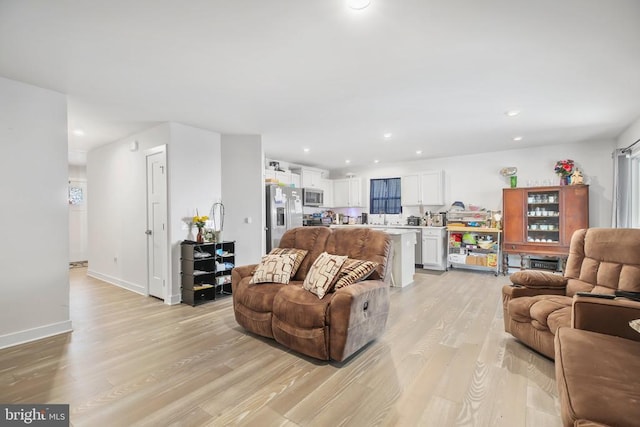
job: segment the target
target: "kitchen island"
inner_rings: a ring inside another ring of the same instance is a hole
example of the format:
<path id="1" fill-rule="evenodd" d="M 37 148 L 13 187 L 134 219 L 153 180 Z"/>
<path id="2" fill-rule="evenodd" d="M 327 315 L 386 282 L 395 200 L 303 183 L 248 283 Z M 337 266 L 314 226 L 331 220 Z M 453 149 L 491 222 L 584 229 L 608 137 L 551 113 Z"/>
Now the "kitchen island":
<path id="1" fill-rule="evenodd" d="M 446 261 L 447 252 L 446 239 L 446 227 L 422 226 L 414 226 L 398 224 L 391 224 L 387 225 L 379 224 L 363 224 L 341 225 L 336 224 L 331 227 L 365 227 L 386 230 L 407 230 L 416 234 L 416 243 L 414 246 L 414 267 L 434 270 L 445 271 L 447 266 Z"/>
<path id="2" fill-rule="evenodd" d="M 332 228 L 359 227 L 371 228 L 383 231 L 391 236 L 393 244 L 392 273 L 391 282 L 391 286 L 398 287 L 404 287 L 412 283 L 415 272 L 415 247 L 418 242 L 415 229 L 418 227 L 388 226 L 379 226 L 364 224 L 358 224 L 354 225 L 331 225 Z"/>

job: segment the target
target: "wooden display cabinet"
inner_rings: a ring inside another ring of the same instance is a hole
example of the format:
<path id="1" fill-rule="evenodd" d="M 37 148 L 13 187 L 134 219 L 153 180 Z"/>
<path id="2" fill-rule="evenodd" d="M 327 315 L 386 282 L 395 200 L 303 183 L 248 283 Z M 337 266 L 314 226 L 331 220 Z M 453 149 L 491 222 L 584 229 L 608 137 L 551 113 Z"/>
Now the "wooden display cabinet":
<path id="1" fill-rule="evenodd" d="M 525 256 L 535 255 L 547 257 L 556 257 L 564 262 L 568 256 L 571 238 L 575 230 L 589 227 L 589 185 L 568 185 L 566 186 L 532 187 L 524 188 L 503 188 L 503 266 L 505 275 L 508 269 L 508 254 L 516 254 L 521 256 L 521 269 L 525 268 Z"/>

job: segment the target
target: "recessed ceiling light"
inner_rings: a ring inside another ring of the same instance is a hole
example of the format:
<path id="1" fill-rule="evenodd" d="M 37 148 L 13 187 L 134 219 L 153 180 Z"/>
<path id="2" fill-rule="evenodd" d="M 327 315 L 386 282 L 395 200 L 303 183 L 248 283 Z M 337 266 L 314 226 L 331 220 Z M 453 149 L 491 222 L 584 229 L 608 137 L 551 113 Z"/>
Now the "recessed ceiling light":
<path id="1" fill-rule="evenodd" d="M 306 153 L 307 153 L 311 150 L 309 148 L 305 148 L 302 150 Z"/>
<path id="2" fill-rule="evenodd" d="M 379 163 L 379 160 L 375 159 L 377 160 L 374 160 L 374 163 L 377 163 L 375 164 Z"/>
<path id="3" fill-rule="evenodd" d="M 421 155 L 422 154 L 422 150 L 417 150 L 416 153 L 417 155 Z"/>
<path id="4" fill-rule="evenodd" d="M 345 160 L 345 164 L 346 162 L 347 164 L 351 162 L 351 160 L 347 160 L 349 159 Z"/>
<path id="5" fill-rule="evenodd" d="M 347 0 L 347 2 L 348 6 L 352 9 L 359 10 L 363 9 L 369 6 L 370 4 L 370 0 Z"/>
<path id="6" fill-rule="evenodd" d="M 506 115 L 510 117 L 514 117 L 520 114 L 520 111 L 518 110 L 508 110 L 510 111 L 506 111 L 505 114 Z"/>
<path id="7" fill-rule="evenodd" d="M 77 136 L 84 136 L 85 134 L 83 130 L 81 129 L 76 129 L 72 132 Z"/>
<path id="8" fill-rule="evenodd" d="M 513 138 L 513 141 L 520 141 L 524 138 L 521 136 L 517 136 Z"/>
<path id="9" fill-rule="evenodd" d="M 384 133 L 383 136 L 385 139 L 388 139 L 392 137 L 392 134 L 388 132 L 386 133 Z"/>

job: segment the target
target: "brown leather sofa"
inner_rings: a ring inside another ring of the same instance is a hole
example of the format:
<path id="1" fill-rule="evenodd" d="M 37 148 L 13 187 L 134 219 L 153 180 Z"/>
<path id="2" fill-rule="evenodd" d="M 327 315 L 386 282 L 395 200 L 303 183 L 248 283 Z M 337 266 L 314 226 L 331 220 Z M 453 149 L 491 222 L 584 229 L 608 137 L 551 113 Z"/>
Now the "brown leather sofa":
<path id="1" fill-rule="evenodd" d="M 390 237 L 384 232 L 365 228 L 333 229 L 325 227 L 300 227 L 286 231 L 279 244 L 280 248 L 306 249 L 308 253 L 289 284 L 249 284 L 256 265 L 236 267 L 232 273 L 233 304 L 236 321 L 244 328 L 256 334 L 274 339 L 279 343 L 298 352 L 318 359 L 343 361 L 365 345 L 382 334 L 385 329 L 389 310 L 389 279 L 391 266 L 392 246 Z M 337 255 L 345 255 L 350 258 L 378 262 L 378 267 L 367 279 L 330 292 L 321 299 L 303 288 L 302 284 L 314 260 L 324 251 Z"/>
<path id="2" fill-rule="evenodd" d="M 640 333 L 629 327 L 629 321 L 640 318 L 640 302 L 619 298 L 611 300 L 580 296 L 573 298 L 572 327 L 562 327 L 557 330 L 555 337 L 555 369 L 561 407 L 561 415 L 564 426 L 607 426 L 628 427 L 640 425 Z"/>
<path id="3" fill-rule="evenodd" d="M 523 343 L 550 358 L 555 358 L 554 337 L 559 327 L 571 325 L 571 308 L 574 295 L 578 292 L 586 292 L 612 294 L 617 290 L 640 292 L 640 229 L 625 229 L 591 228 L 576 231 L 572 237 L 569 256 L 563 276 L 547 272 L 528 270 L 515 273 L 510 276 L 512 285 L 503 287 L 502 293 L 505 331 L 517 338 Z"/>

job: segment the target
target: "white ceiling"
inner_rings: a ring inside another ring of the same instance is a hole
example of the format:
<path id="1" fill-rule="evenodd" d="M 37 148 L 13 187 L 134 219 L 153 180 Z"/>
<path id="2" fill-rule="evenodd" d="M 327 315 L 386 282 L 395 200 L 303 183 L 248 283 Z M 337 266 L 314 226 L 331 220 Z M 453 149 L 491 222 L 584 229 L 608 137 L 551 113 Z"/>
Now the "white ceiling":
<path id="1" fill-rule="evenodd" d="M 351 11 L 339 0 L 0 0 L 0 75 L 68 94 L 69 129 L 83 128 L 85 137 L 70 136 L 70 151 L 85 151 L 164 121 L 175 121 L 223 133 L 261 134 L 268 157 L 330 169 L 343 168 L 348 158 L 353 166 L 417 159 L 416 150 L 423 150 L 422 158 L 490 151 L 529 146 L 616 138 L 640 113 L 640 0 L 374 0 L 366 11 Z M 522 110 L 519 116 L 511 118 L 503 114 L 510 109 Z M 394 134 L 387 142 L 383 137 L 385 131 Z"/>

